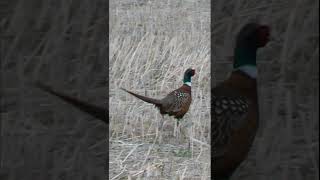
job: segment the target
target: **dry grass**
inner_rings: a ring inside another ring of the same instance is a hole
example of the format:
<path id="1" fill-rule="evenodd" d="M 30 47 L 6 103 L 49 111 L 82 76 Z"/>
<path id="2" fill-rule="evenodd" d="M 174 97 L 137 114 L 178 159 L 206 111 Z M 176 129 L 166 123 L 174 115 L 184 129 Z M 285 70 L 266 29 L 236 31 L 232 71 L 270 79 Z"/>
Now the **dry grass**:
<path id="1" fill-rule="evenodd" d="M 209 147 L 210 141 L 208 137 L 210 118 L 210 32 L 209 24 L 210 20 L 210 9 L 209 2 L 188 2 L 184 3 L 172 1 L 161 2 L 157 1 L 110 1 L 110 41 L 109 84 L 110 89 L 109 100 L 110 109 L 109 154 L 110 159 L 109 166 L 109 179 L 127 178 L 158 179 L 180 178 L 209 179 L 210 169 L 210 154 Z M 157 98 L 161 98 L 171 91 L 181 86 L 183 73 L 189 67 L 196 68 L 196 75 L 192 80 L 193 101 L 189 111 L 183 119 L 182 124 L 182 138 L 178 140 L 173 135 L 175 121 L 172 117 L 165 116 L 166 123 L 163 132 L 158 132 L 158 126 L 161 116 L 156 108 L 135 98 L 120 90 L 120 86 L 141 94 Z M 158 136 L 163 136 L 160 144 L 157 140 Z M 188 149 L 188 142 L 191 142 L 191 150 Z"/>

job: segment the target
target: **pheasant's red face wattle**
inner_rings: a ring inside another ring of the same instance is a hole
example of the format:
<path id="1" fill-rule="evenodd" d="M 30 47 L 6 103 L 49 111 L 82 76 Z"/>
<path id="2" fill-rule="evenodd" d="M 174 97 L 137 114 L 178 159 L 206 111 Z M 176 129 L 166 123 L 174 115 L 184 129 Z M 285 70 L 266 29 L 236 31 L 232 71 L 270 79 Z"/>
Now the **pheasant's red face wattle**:
<path id="1" fill-rule="evenodd" d="M 257 31 L 258 31 L 258 47 L 264 47 L 270 40 L 270 28 L 268 26 L 262 25 L 264 26 L 260 26 Z"/>
<path id="2" fill-rule="evenodd" d="M 192 70 L 192 76 L 196 75 L 195 74 L 195 70 L 193 68 Z"/>

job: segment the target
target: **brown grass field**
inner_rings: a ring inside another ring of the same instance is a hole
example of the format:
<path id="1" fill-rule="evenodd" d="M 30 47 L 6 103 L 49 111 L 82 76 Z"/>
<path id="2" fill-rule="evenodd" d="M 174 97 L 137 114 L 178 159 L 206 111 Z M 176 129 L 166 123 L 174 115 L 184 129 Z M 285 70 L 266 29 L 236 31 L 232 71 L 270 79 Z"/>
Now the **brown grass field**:
<path id="1" fill-rule="evenodd" d="M 272 29 L 272 42 L 258 54 L 260 117 L 260 129 L 248 158 L 234 174 L 233 179 L 271 180 L 276 179 L 317 179 L 318 175 L 318 110 L 318 71 L 318 10 L 317 1 L 279 1 L 270 3 L 266 1 L 231 1 L 227 2 L 218 0 L 213 2 L 213 45 L 211 50 L 209 39 L 209 2 L 190 1 L 186 2 L 176 2 L 138 1 L 134 2 L 122 1 L 111 1 L 110 22 L 110 120 L 110 178 L 138 178 L 147 179 L 152 177 L 166 179 L 174 178 L 191 179 L 209 179 L 210 155 L 207 147 L 210 143 L 205 126 L 209 127 L 209 82 L 206 78 L 210 77 L 209 64 L 213 66 L 213 86 L 227 77 L 231 70 L 232 64 L 230 60 L 235 35 L 244 23 L 254 21 L 270 25 Z M 156 125 L 161 117 L 153 107 L 119 90 L 119 87 L 124 87 L 144 95 L 160 97 L 180 85 L 182 71 L 191 65 L 200 72 L 200 77 L 195 77 L 193 83 L 193 92 L 194 100 L 190 111 L 184 120 L 186 124 L 192 122 L 191 126 L 186 127 L 186 138 L 192 142 L 191 156 L 179 156 L 173 151 L 185 151 L 188 142 L 177 145 L 168 134 L 172 133 L 174 120 L 164 133 L 165 141 L 161 144 L 153 143 L 157 134 Z M 210 54 L 214 61 L 210 63 Z"/>
<path id="2" fill-rule="evenodd" d="M 171 1 L 164 2 L 158 1 L 141 1 L 137 2 L 127 1 L 110 1 L 110 29 L 109 90 L 110 119 L 109 136 L 109 179 L 124 179 L 128 178 L 137 179 L 182 179 L 186 178 L 209 179 L 210 169 L 210 140 L 208 136 L 210 121 L 210 10 L 209 1 L 201 3 L 191 1 L 186 3 Z M 143 102 L 127 94 L 118 88 L 123 87 L 144 95 L 161 98 L 171 91 L 182 85 L 183 72 L 189 67 L 196 68 L 196 75 L 192 80 L 193 101 L 189 111 L 182 120 L 182 129 L 184 133 L 180 139 L 173 136 L 175 124 L 173 117 L 165 116 L 165 123 L 163 132 L 158 132 L 158 125 L 161 118 L 159 111 L 151 105 Z M 163 141 L 158 141 L 161 136 Z M 187 148 L 190 142 L 190 149 Z"/>

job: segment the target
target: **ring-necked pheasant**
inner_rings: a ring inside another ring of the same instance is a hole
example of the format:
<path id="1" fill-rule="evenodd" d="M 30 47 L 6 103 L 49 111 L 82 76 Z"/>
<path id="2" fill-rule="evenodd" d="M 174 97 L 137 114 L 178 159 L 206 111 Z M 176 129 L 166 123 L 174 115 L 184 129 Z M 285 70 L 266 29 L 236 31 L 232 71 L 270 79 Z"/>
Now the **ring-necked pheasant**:
<path id="1" fill-rule="evenodd" d="M 191 77 L 195 74 L 195 70 L 189 69 L 185 71 L 183 80 L 184 84 L 179 88 L 168 95 L 164 99 L 160 100 L 150 98 L 135 94 L 131 92 L 124 89 L 124 90 L 137 97 L 147 102 L 155 104 L 160 110 L 160 114 L 168 114 L 177 118 L 177 119 L 181 119 L 188 110 L 192 100 L 191 95 Z M 40 82 L 33 83 L 33 85 L 55 96 L 77 108 L 82 111 L 87 113 L 100 120 L 107 124 L 108 122 L 107 116 L 108 112 L 108 107 L 101 107 L 85 101 L 76 98 L 56 90 L 52 87 L 48 85 L 44 84 Z"/>
<path id="2" fill-rule="evenodd" d="M 150 103 L 154 105 L 159 109 L 161 114 L 163 115 L 168 114 L 169 116 L 173 116 L 179 121 L 186 114 L 189 109 L 192 100 L 191 89 L 191 77 L 195 75 L 195 70 L 190 68 L 185 71 L 183 79 L 183 85 L 179 88 L 171 92 L 165 97 L 162 99 L 156 99 L 147 97 L 134 93 L 123 88 L 120 88 L 127 92 L 136 97 L 148 103 Z"/>
<path id="3" fill-rule="evenodd" d="M 254 23 L 249 23 L 244 26 L 237 35 L 236 46 L 234 52 L 234 69 L 229 78 L 212 89 L 212 108 L 211 137 L 213 154 L 212 155 L 212 177 L 217 180 L 228 179 L 239 165 L 246 157 L 252 144 L 258 128 L 258 109 L 257 86 L 256 80 L 257 76 L 256 60 L 257 50 L 268 43 L 270 31 L 268 26 L 261 25 Z"/>

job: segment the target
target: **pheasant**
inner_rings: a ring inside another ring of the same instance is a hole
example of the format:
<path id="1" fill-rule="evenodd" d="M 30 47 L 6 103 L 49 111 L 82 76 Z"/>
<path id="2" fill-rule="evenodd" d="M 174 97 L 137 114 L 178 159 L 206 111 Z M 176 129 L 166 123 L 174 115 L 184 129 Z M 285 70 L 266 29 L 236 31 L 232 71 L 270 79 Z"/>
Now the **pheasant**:
<path id="1" fill-rule="evenodd" d="M 188 110 L 192 100 L 191 95 L 191 77 L 195 74 L 195 70 L 189 69 L 185 71 L 183 82 L 185 83 L 180 88 L 172 92 L 168 95 L 164 99 L 160 100 L 145 97 L 123 89 L 124 90 L 140 99 L 153 104 L 160 109 L 160 114 L 167 114 L 173 116 L 179 120 L 183 117 Z M 33 85 L 46 92 L 53 95 L 70 104 L 75 107 L 81 111 L 85 112 L 96 118 L 106 124 L 108 124 L 107 116 L 108 112 L 108 108 L 101 107 L 96 105 L 76 98 L 66 94 L 58 91 L 48 85 L 36 81 Z"/>
<path id="2" fill-rule="evenodd" d="M 191 77 L 195 75 L 195 70 L 190 68 L 185 71 L 183 79 L 183 85 L 179 88 L 171 92 L 165 97 L 162 99 L 155 99 L 136 94 L 123 88 L 121 88 L 121 89 L 138 98 L 148 103 L 150 103 L 154 105 L 160 110 L 160 114 L 163 115 L 168 114 L 169 116 L 173 116 L 178 120 L 177 122 L 179 123 L 179 120 L 186 114 L 189 109 L 192 100 L 191 89 Z"/>
<path id="3" fill-rule="evenodd" d="M 87 113 L 96 118 L 102 121 L 103 123 L 108 124 L 107 116 L 108 112 L 108 108 L 106 107 L 100 107 L 96 105 L 92 104 L 68 95 L 64 93 L 60 92 L 59 92 L 48 85 L 38 82 L 37 81 L 34 85 L 39 88 L 46 92 L 51 94 L 72 105 L 82 111 Z"/>
<path id="4" fill-rule="evenodd" d="M 270 30 L 268 26 L 256 24 L 257 23 L 249 23 L 244 26 L 237 35 L 236 46 L 234 52 L 234 59 L 233 70 L 229 78 L 212 89 L 212 107 L 211 112 L 212 116 L 211 127 L 212 157 L 212 175 L 213 179 L 221 180 L 229 179 L 236 169 L 246 157 L 254 140 L 259 125 L 258 116 L 258 109 L 257 86 L 256 78 L 257 78 L 256 58 L 257 50 L 263 47 L 269 42 Z"/>

